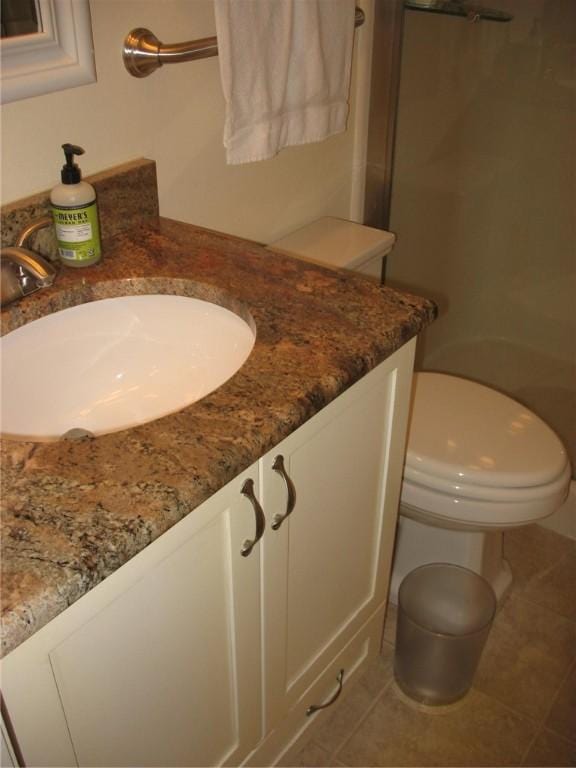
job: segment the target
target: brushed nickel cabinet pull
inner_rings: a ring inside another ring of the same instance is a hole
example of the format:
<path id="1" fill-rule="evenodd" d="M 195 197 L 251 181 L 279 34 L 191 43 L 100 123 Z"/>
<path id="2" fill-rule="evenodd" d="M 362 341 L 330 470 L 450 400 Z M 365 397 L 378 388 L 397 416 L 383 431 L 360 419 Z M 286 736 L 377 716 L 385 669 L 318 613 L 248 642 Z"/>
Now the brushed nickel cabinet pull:
<path id="1" fill-rule="evenodd" d="M 338 687 L 335 693 L 328 701 L 321 705 L 310 705 L 306 711 L 306 715 L 309 716 L 320 710 L 324 709 L 332 705 L 339 697 L 342 691 L 343 685 L 344 673 L 344 669 L 341 669 L 336 679 L 338 684 Z"/>
<path id="2" fill-rule="evenodd" d="M 277 514 L 273 519 L 271 526 L 273 530 L 278 530 L 284 521 L 292 512 L 295 506 L 296 500 L 296 490 L 293 482 L 285 470 L 284 461 L 284 457 L 281 455 L 276 456 L 272 465 L 272 469 L 278 473 L 284 480 L 286 485 L 287 495 L 286 511 L 283 515 Z"/>
<path id="3" fill-rule="evenodd" d="M 248 498 L 252 505 L 254 510 L 256 521 L 256 530 L 254 540 L 246 539 L 241 548 L 241 555 L 245 557 L 249 555 L 257 542 L 260 540 L 264 533 L 265 527 L 265 516 L 261 506 L 254 493 L 254 484 L 252 479 L 247 479 L 244 483 L 241 489 L 241 494 Z"/>

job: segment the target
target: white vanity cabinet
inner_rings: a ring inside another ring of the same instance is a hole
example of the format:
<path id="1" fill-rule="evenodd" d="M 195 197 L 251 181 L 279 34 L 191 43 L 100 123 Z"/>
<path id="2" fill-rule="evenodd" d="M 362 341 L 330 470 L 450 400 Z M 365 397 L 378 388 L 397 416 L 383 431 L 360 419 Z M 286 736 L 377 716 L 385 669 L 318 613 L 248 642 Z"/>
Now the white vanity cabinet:
<path id="1" fill-rule="evenodd" d="M 395 353 L 200 507 L 14 651 L 2 663 L 2 687 L 14 731 L 27 765 L 170 766 L 264 764 L 272 761 L 322 715 L 305 713 L 311 703 L 321 706 L 338 693 L 343 668 L 345 684 L 378 649 L 386 599 L 401 477 L 414 341 Z M 262 536 L 246 557 L 241 550 L 264 522 L 259 506 L 244 494 L 246 480 L 252 480 L 267 523 Z M 290 506 L 291 513 L 277 525 Z"/>
<path id="2" fill-rule="evenodd" d="M 241 555 L 242 544 L 255 532 L 253 506 L 239 492 L 249 473 L 244 473 L 18 648 L 2 661 L 2 690 L 16 736 L 27 766 L 184 766 L 238 763 L 260 738 L 260 630 L 259 553 L 256 547 L 248 558 Z"/>

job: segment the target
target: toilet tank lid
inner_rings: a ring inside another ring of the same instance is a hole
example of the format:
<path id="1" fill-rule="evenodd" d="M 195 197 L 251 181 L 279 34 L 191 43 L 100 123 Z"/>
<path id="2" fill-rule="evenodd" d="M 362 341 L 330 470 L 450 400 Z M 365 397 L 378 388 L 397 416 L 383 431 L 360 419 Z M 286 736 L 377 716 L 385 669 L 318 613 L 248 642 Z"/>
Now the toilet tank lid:
<path id="1" fill-rule="evenodd" d="M 390 232 L 331 217 L 324 217 L 270 244 L 270 248 L 298 256 L 323 265 L 340 268 L 356 269 L 376 256 L 385 256 L 394 247 L 395 235 Z"/>

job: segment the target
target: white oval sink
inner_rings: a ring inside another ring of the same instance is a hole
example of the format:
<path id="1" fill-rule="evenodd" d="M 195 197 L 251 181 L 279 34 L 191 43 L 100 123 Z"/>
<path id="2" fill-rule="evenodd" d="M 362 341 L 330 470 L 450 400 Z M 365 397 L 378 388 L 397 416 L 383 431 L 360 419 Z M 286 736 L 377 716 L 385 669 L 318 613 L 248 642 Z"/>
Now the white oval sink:
<path id="1" fill-rule="evenodd" d="M 245 362 L 254 346 L 255 334 L 250 325 L 234 313 L 218 305 L 198 299 L 172 295 L 144 295 L 113 298 L 83 304 L 43 317 L 5 335 L 1 340 L 2 359 L 1 430 L 4 437 L 21 440 L 47 441 L 59 439 L 71 430 L 86 430 L 96 436 L 142 424 L 179 410 L 200 399 L 226 382 Z"/>

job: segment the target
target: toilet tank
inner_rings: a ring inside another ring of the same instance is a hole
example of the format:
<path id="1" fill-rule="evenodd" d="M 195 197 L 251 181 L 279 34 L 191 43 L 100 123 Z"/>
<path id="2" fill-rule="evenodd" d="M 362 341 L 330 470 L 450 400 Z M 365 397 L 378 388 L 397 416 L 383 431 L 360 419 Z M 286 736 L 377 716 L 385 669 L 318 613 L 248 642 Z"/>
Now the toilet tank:
<path id="1" fill-rule="evenodd" d="M 395 235 L 390 232 L 331 217 L 324 217 L 270 244 L 270 248 L 325 266 L 351 269 L 380 280 L 383 259 L 391 250 L 395 241 Z"/>

